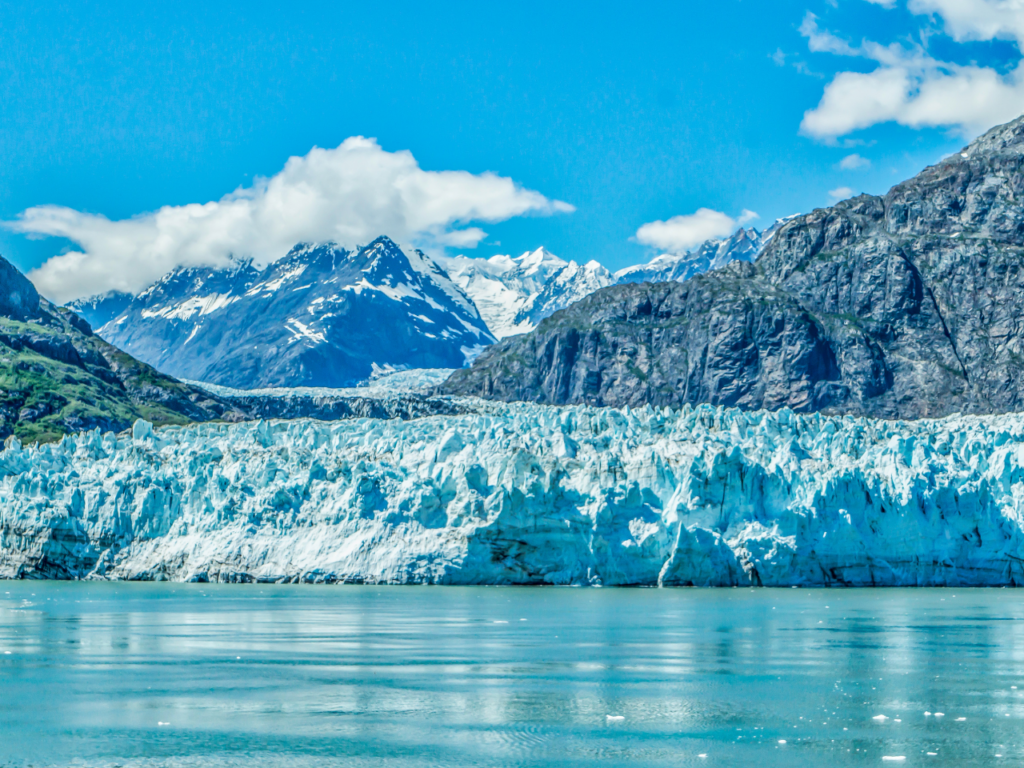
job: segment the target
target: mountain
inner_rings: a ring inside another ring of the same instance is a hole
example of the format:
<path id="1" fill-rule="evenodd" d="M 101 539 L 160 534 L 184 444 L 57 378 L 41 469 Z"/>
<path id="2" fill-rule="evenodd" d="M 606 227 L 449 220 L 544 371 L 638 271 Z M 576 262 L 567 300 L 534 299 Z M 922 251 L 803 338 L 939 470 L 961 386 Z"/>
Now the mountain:
<path id="1" fill-rule="evenodd" d="M 451 394 L 470 394 L 506 400 L 613 405 L 711 403 L 752 409 L 784 407 L 894 418 L 934 417 L 954 413 L 997 413 L 1024 409 L 1024 206 L 1024 122 L 1024 117 L 992 130 L 966 148 L 880 196 L 865 195 L 792 219 L 781 226 L 755 264 L 739 262 L 679 283 L 620 285 L 604 289 L 543 321 L 533 333 L 500 342 L 479 358 L 471 369 L 454 373 L 442 389 Z"/>
<path id="2" fill-rule="evenodd" d="M 491 331 L 499 339 L 533 330 L 541 320 L 598 290 L 619 283 L 685 281 L 694 276 L 739 260 L 752 262 L 757 258 L 785 220 L 779 220 L 763 233 L 753 229 L 740 229 L 729 238 L 709 240 L 693 251 L 681 255 L 663 254 L 648 263 L 625 268 L 613 274 L 593 260 L 583 265 L 562 259 L 541 248 L 515 258 L 501 255 L 482 260 L 461 256 L 445 260 L 447 272 L 475 303 Z"/>
<path id="3" fill-rule="evenodd" d="M 966 417 L 908 422 L 758 412 L 713 407 L 621 410 L 492 403 L 478 413 L 407 421 L 367 419 L 342 424 L 308 420 L 263 422 L 155 430 L 143 421 L 122 437 L 90 432 L 38 450 L 12 443 L 0 456 L 0 578 L 86 578 L 243 582 L 772 586 L 1024 586 L 1024 495 L 1024 417 Z"/>
<path id="4" fill-rule="evenodd" d="M 376 370 L 461 367 L 494 340 L 473 304 L 438 264 L 419 251 L 406 252 L 389 239 L 382 237 L 353 252 L 332 244 L 299 244 L 283 258 L 260 270 L 246 260 L 222 269 L 184 268 L 173 271 L 122 307 L 123 297 L 115 294 L 74 304 L 80 311 L 104 321 L 97 333 L 164 372 L 183 378 L 243 389 L 284 386 L 347 387 L 369 378 Z"/>
<path id="5" fill-rule="evenodd" d="M 583 265 L 561 259 L 542 247 L 515 258 L 501 255 L 484 260 L 461 256 L 444 260 L 446 268 L 453 281 L 473 300 L 494 336 L 502 338 L 532 330 L 540 320 L 601 288 L 614 283 L 613 275 L 594 260 Z"/>
<path id="6" fill-rule="evenodd" d="M 124 312 L 134 299 L 134 295 L 123 291 L 110 291 L 103 294 L 73 301 L 65 305 L 65 306 L 87 321 L 92 328 L 97 329 L 109 322 Z"/>
<path id="7" fill-rule="evenodd" d="M 0 258 L 0 439 L 14 435 L 24 440 L 53 440 L 59 436 L 84 429 L 123 430 L 141 417 L 159 424 L 177 424 L 214 419 L 238 420 L 245 417 L 234 406 L 222 399 L 161 374 L 94 335 L 88 323 L 69 310 L 56 306 L 40 296 L 32 284 L 6 260 Z"/>
<path id="8" fill-rule="evenodd" d="M 735 261 L 754 262 L 787 219 L 780 219 L 762 233 L 753 228 L 739 228 L 730 238 L 708 240 L 696 249 L 684 254 L 662 254 L 648 263 L 625 268 L 615 273 L 616 283 L 662 282 L 671 281 L 683 282 L 698 274 L 721 268 Z"/>

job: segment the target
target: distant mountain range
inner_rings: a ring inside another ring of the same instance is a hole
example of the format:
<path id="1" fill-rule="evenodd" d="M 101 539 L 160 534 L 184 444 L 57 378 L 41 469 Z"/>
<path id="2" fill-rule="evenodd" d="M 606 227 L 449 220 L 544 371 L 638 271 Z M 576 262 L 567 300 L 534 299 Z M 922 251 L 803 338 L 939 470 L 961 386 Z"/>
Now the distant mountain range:
<path id="1" fill-rule="evenodd" d="M 531 331 L 545 318 L 602 288 L 622 283 L 684 281 L 698 274 L 724 266 L 734 261 L 755 261 L 784 220 L 779 220 L 763 233 L 752 228 L 739 230 L 728 238 L 708 240 L 696 249 L 685 254 L 662 254 L 648 263 L 625 268 L 614 273 L 592 260 L 583 265 L 562 259 L 541 248 L 515 258 L 501 255 L 485 259 L 475 259 L 462 256 L 444 260 L 444 266 L 454 282 L 472 298 L 492 333 L 499 339 Z"/>
<path id="2" fill-rule="evenodd" d="M 612 273 L 594 260 L 582 265 L 559 258 L 543 248 L 515 257 L 432 259 L 418 250 L 404 250 L 385 236 L 353 251 L 331 244 L 299 244 L 285 257 L 260 270 L 249 261 L 237 261 L 223 268 L 178 268 L 138 295 L 114 292 L 73 302 L 67 306 L 88 320 L 102 338 L 172 376 L 242 389 L 289 386 L 346 387 L 362 382 L 382 371 L 415 368 L 456 368 L 464 366 L 497 339 L 533 330 L 541 320 L 602 288 L 624 282 L 682 280 L 737 260 L 753 261 L 769 241 L 778 225 L 763 233 L 743 228 L 727 239 L 708 241 L 690 254 L 660 256 L 649 263 Z"/>
<path id="3" fill-rule="evenodd" d="M 565 261 L 542 248 L 515 258 L 501 255 L 485 259 L 476 259 L 463 256 L 444 260 L 445 268 L 455 283 L 472 298 L 492 333 L 499 339 L 532 330 L 540 320 L 601 288 L 616 283 L 613 274 L 593 260 L 582 266 L 573 261 Z"/>
<path id="4" fill-rule="evenodd" d="M 671 282 L 683 282 L 699 274 L 718 269 L 736 261 L 753 262 L 764 250 L 780 227 L 791 217 L 778 220 L 764 232 L 751 228 L 741 228 L 728 238 L 708 240 L 695 250 L 681 255 L 665 254 L 657 257 L 649 263 L 626 268 L 615 273 L 616 283 Z"/>

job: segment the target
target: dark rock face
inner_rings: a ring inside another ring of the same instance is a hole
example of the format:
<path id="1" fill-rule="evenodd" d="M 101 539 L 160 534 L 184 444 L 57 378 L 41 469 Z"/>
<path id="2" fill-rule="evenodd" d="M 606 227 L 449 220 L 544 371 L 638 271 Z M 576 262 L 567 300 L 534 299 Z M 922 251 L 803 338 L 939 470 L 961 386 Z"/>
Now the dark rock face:
<path id="1" fill-rule="evenodd" d="M 441 389 L 448 394 L 472 394 L 505 400 L 614 405 L 708 403 L 753 408 L 819 410 L 892 418 L 935 417 L 955 412 L 990 413 L 1022 410 L 1024 398 L 1024 118 L 991 131 L 960 152 L 879 197 L 863 196 L 794 219 L 782 226 L 755 265 L 734 264 L 683 283 L 625 285 L 604 289 L 544 321 L 533 333 L 503 341 L 483 354 L 471 369 L 456 372 Z"/>

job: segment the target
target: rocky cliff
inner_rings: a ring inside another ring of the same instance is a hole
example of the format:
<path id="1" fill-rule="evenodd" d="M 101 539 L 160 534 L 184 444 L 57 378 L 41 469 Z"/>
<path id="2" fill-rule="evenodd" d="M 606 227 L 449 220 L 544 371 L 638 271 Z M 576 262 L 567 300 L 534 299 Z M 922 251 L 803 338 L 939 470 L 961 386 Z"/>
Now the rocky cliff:
<path id="1" fill-rule="evenodd" d="M 900 418 L 1014 411 L 1024 408 L 1024 207 L 1024 117 L 989 132 L 961 151 L 878 197 L 866 195 L 792 219 L 780 228 L 756 264 L 734 264 L 680 284 L 621 285 L 605 289 L 542 322 L 533 333 L 503 341 L 483 354 L 471 369 L 454 373 L 442 390 L 506 400 L 607 405 L 710 403 L 751 408 L 788 408 Z"/>

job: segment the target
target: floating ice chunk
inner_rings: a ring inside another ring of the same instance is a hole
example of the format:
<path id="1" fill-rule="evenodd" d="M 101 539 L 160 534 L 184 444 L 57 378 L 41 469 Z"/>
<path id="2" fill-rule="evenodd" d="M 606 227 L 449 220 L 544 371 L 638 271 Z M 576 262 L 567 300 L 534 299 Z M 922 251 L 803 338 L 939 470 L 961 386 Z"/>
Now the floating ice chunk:
<path id="1" fill-rule="evenodd" d="M 956 722 L 961 722 L 966 721 L 967 718 L 965 717 L 958 717 L 957 719 L 956 717 Z"/>
<path id="2" fill-rule="evenodd" d="M 883 722 L 889 719 L 888 717 L 883 714 L 879 714 L 871 718 L 876 721 Z"/>
<path id="3" fill-rule="evenodd" d="M 779 741 L 778 739 L 778 744 L 784 745 L 788 742 L 784 739 L 780 739 Z"/>
<path id="4" fill-rule="evenodd" d="M 944 713 L 940 712 L 937 712 L 933 714 L 936 717 L 944 717 Z"/>
<path id="5" fill-rule="evenodd" d="M 925 753 L 929 756 L 935 756 L 938 754 L 935 752 L 927 752 Z"/>
<path id="6" fill-rule="evenodd" d="M 626 717 L 619 715 L 614 715 L 608 714 L 605 719 L 609 722 L 615 722 L 624 721 Z"/>
<path id="7" fill-rule="evenodd" d="M 929 717 L 927 716 L 932 716 L 932 713 L 928 711 L 924 711 L 924 716 Z"/>
<path id="8" fill-rule="evenodd" d="M 906 756 L 892 756 L 886 755 L 882 757 L 882 761 L 902 761 L 906 760 Z"/>

